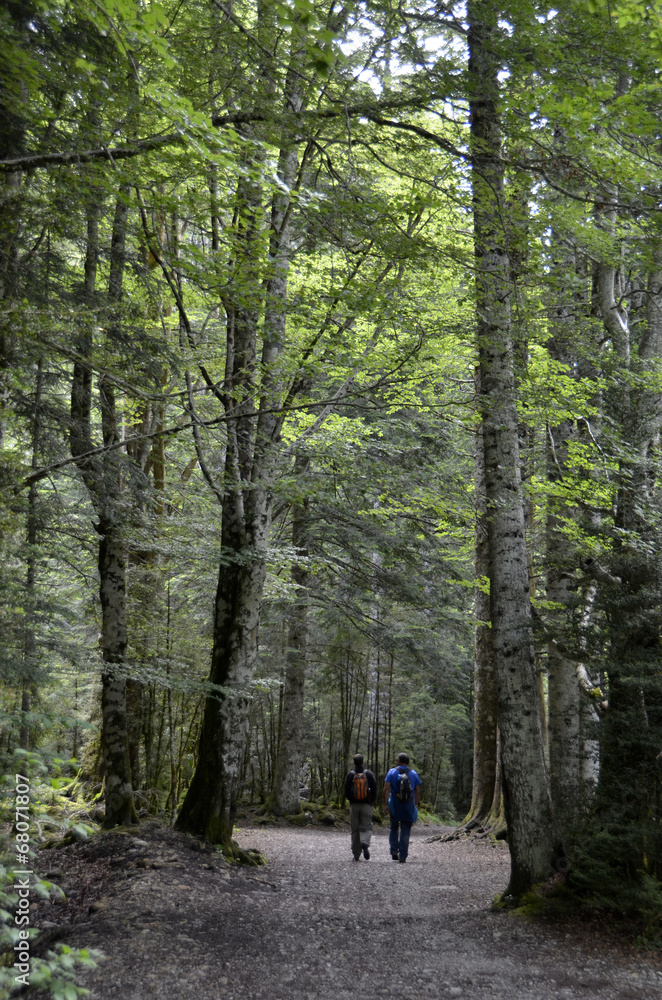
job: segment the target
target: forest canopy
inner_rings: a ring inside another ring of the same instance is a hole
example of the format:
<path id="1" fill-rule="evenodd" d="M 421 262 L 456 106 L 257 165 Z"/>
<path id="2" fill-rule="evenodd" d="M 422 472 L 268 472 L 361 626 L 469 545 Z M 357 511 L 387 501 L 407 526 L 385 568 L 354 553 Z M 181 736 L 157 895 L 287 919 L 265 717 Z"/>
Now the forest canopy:
<path id="1" fill-rule="evenodd" d="M 658 6 L 590 0 L 439 3 L 176 0 L 0 0 L 0 755 L 9 797 L 18 761 L 33 772 L 42 833 L 59 829 L 62 814 L 113 827 L 156 813 L 236 854 L 231 831 L 240 808 L 303 820 L 342 802 L 344 777 L 358 749 L 381 780 L 403 749 L 421 774 L 424 806 L 463 829 L 507 836 L 512 862 L 506 902 L 562 871 L 565 890 L 589 907 L 639 914 L 652 935 L 662 900 L 662 713 L 659 446 L 662 417 L 661 31 Z M 60 794 L 57 818 L 45 808 L 47 783 Z"/>

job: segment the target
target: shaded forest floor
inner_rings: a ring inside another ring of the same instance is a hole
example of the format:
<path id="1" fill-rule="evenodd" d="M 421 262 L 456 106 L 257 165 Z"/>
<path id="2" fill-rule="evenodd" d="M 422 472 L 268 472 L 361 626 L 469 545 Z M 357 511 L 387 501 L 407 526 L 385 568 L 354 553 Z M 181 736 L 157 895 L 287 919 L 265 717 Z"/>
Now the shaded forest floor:
<path id="1" fill-rule="evenodd" d="M 513 914 L 490 912 L 491 899 L 507 884 L 508 849 L 483 842 L 426 842 L 435 828 L 416 828 L 406 866 L 391 862 L 386 831 L 376 830 L 370 861 L 353 862 L 347 829 L 275 827 L 243 828 L 236 834 L 241 846 L 257 848 L 269 858 L 269 865 L 257 868 L 230 866 L 208 846 L 152 823 L 134 832 L 102 834 L 90 841 L 41 853 L 41 874 L 50 873 L 66 892 L 66 900 L 34 909 L 32 925 L 44 928 L 40 950 L 60 939 L 71 946 L 99 948 L 106 956 L 96 969 L 83 971 L 79 978 L 95 1000 L 141 1000 L 186 998 L 236 1000 L 355 1000 L 376 996 L 476 1000 L 662 1000 L 662 967 L 659 958 L 650 958 L 593 931 L 589 937 L 560 926 L 549 927 Z"/>

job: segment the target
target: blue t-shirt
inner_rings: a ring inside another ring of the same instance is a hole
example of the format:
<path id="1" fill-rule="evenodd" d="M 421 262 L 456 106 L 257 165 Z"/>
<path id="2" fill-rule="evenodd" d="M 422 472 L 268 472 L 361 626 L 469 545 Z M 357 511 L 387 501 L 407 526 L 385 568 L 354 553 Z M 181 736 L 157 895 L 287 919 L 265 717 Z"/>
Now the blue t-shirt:
<path id="1" fill-rule="evenodd" d="M 399 822 L 408 822 L 415 823 L 418 817 L 418 811 L 415 803 L 414 788 L 422 783 L 417 773 L 411 768 L 406 768 L 403 764 L 389 769 L 384 781 L 392 785 L 388 802 L 391 815 Z M 408 774 L 412 789 L 411 799 L 407 802 L 401 801 L 397 796 L 401 775 L 406 770 Z"/>

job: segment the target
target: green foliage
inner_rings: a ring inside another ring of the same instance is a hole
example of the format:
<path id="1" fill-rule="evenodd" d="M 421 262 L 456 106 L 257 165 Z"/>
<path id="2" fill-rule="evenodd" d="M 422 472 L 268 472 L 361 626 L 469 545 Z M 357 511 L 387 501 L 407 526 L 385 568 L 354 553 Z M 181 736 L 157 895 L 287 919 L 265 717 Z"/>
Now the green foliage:
<path id="1" fill-rule="evenodd" d="M 92 829 L 90 825 L 77 823 L 71 802 L 53 793 L 47 769 L 39 754 L 16 751 L 14 768 L 32 776 L 30 782 L 29 805 L 24 812 L 29 815 L 30 839 L 27 867 L 16 863 L 16 840 L 12 828 L 15 806 L 15 774 L 5 775 L 0 786 L 0 817 L 2 821 L 0 832 L 0 949 L 6 949 L 0 969 L 0 989 L 7 995 L 20 989 L 27 979 L 16 979 L 26 972 L 14 966 L 14 962 L 20 962 L 13 947 L 22 940 L 27 941 L 30 951 L 28 980 L 31 988 L 42 990 L 54 1000 L 74 1000 L 90 992 L 77 984 L 77 970 L 86 967 L 94 967 L 103 956 L 97 949 L 74 949 L 62 944 L 42 956 L 31 953 L 39 945 L 39 932 L 14 916 L 18 913 L 17 879 L 25 879 L 26 869 L 33 871 L 39 867 L 39 856 L 34 850 L 47 830 L 70 830 L 76 838 L 88 836 Z M 64 897 L 60 887 L 35 873 L 29 876 L 31 894 L 44 899 Z"/>
<path id="2" fill-rule="evenodd" d="M 89 995 L 89 991 L 76 983 L 76 974 L 78 969 L 88 967 L 96 967 L 98 960 L 104 956 L 96 949 L 73 949 L 61 943 L 55 951 L 48 950 L 45 958 L 31 956 L 30 963 L 29 983 L 31 987 L 42 990 L 54 1000 L 76 1000 L 80 997 Z M 23 980 L 16 986 L 16 976 L 20 974 L 17 969 L 9 969 L 0 965 L 0 985 L 8 996 L 12 989 L 19 989 Z M 0 934 L 0 941 L 13 946 L 14 938 L 3 930 Z M 3 870 L 0 865 L 0 879 L 13 878 L 12 872 Z"/>
<path id="3" fill-rule="evenodd" d="M 613 18 L 619 29 L 639 29 L 646 41 L 651 57 L 655 60 L 658 69 L 662 63 L 662 9 L 658 0 L 652 3 L 647 0 L 622 0 L 612 5 L 608 4 L 605 0 L 587 0 L 586 5 L 589 12 L 594 15 Z"/>
<path id="4" fill-rule="evenodd" d="M 605 823 L 591 832 L 573 860 L 571 874 L 567 884 L 566 892 L 575 896 L 581 908 L 589 912 L 616 915 L 634 923 L 638 932 L 651 940 L 662 935 L 662 881 L 644 870 L 631 872 L 625 860 L 638 854 L 638 843 L 633 829 L 627 829 L 617 821 L 610 824 Z"/>
<path id="5" fill-rule="evenodd" d="M 627 929 L 627 935 L 641 947 L 659 948 L 662 944 L 662 881 L 643 870 L 636 872 L 629 871 L 623 861 L 636 853 L 636 845 L 628 842 L 628 834 L 615 824 L 598 826 L 594 824 L 573 856 L 571 869 L 566 879 L 556 887 L 532 893 L 521 901 L 522 913 L 543 918 L 574 920 L 579 918 L 616 924 Z"/>

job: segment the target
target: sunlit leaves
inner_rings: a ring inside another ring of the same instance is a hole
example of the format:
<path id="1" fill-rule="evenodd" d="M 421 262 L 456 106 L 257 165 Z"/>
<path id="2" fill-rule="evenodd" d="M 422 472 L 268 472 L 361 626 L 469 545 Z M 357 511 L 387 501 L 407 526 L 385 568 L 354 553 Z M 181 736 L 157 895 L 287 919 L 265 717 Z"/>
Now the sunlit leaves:
<path id="1" fill-rule="evenodd" d="M 521 396 L 519 405 L 521 418 L 534 427 L 547 424 L 555 426 L 568 420 L 591 419 L 599 412 L 598 396 L 602 383 L 594 378 L 584 379 L 579 376 L 576 364 L 572 365 L 554 360 L 545 346 L 532 344 L 529 349 L 526 378 L 521 387 Z"/>
<path id="2" fill-rule="evenodd" d="M 586 0 L 586 7 L 590 14 L 612 17 L 620 29 L 640 29 L 647 39 L 651 56 L 657 60 L 658 68 L 662 63 L 662 6 L 658 0 L 651 3 L 647 0 L 619 0 L 615 3 L 611 4 L 604 0 Z"/>

